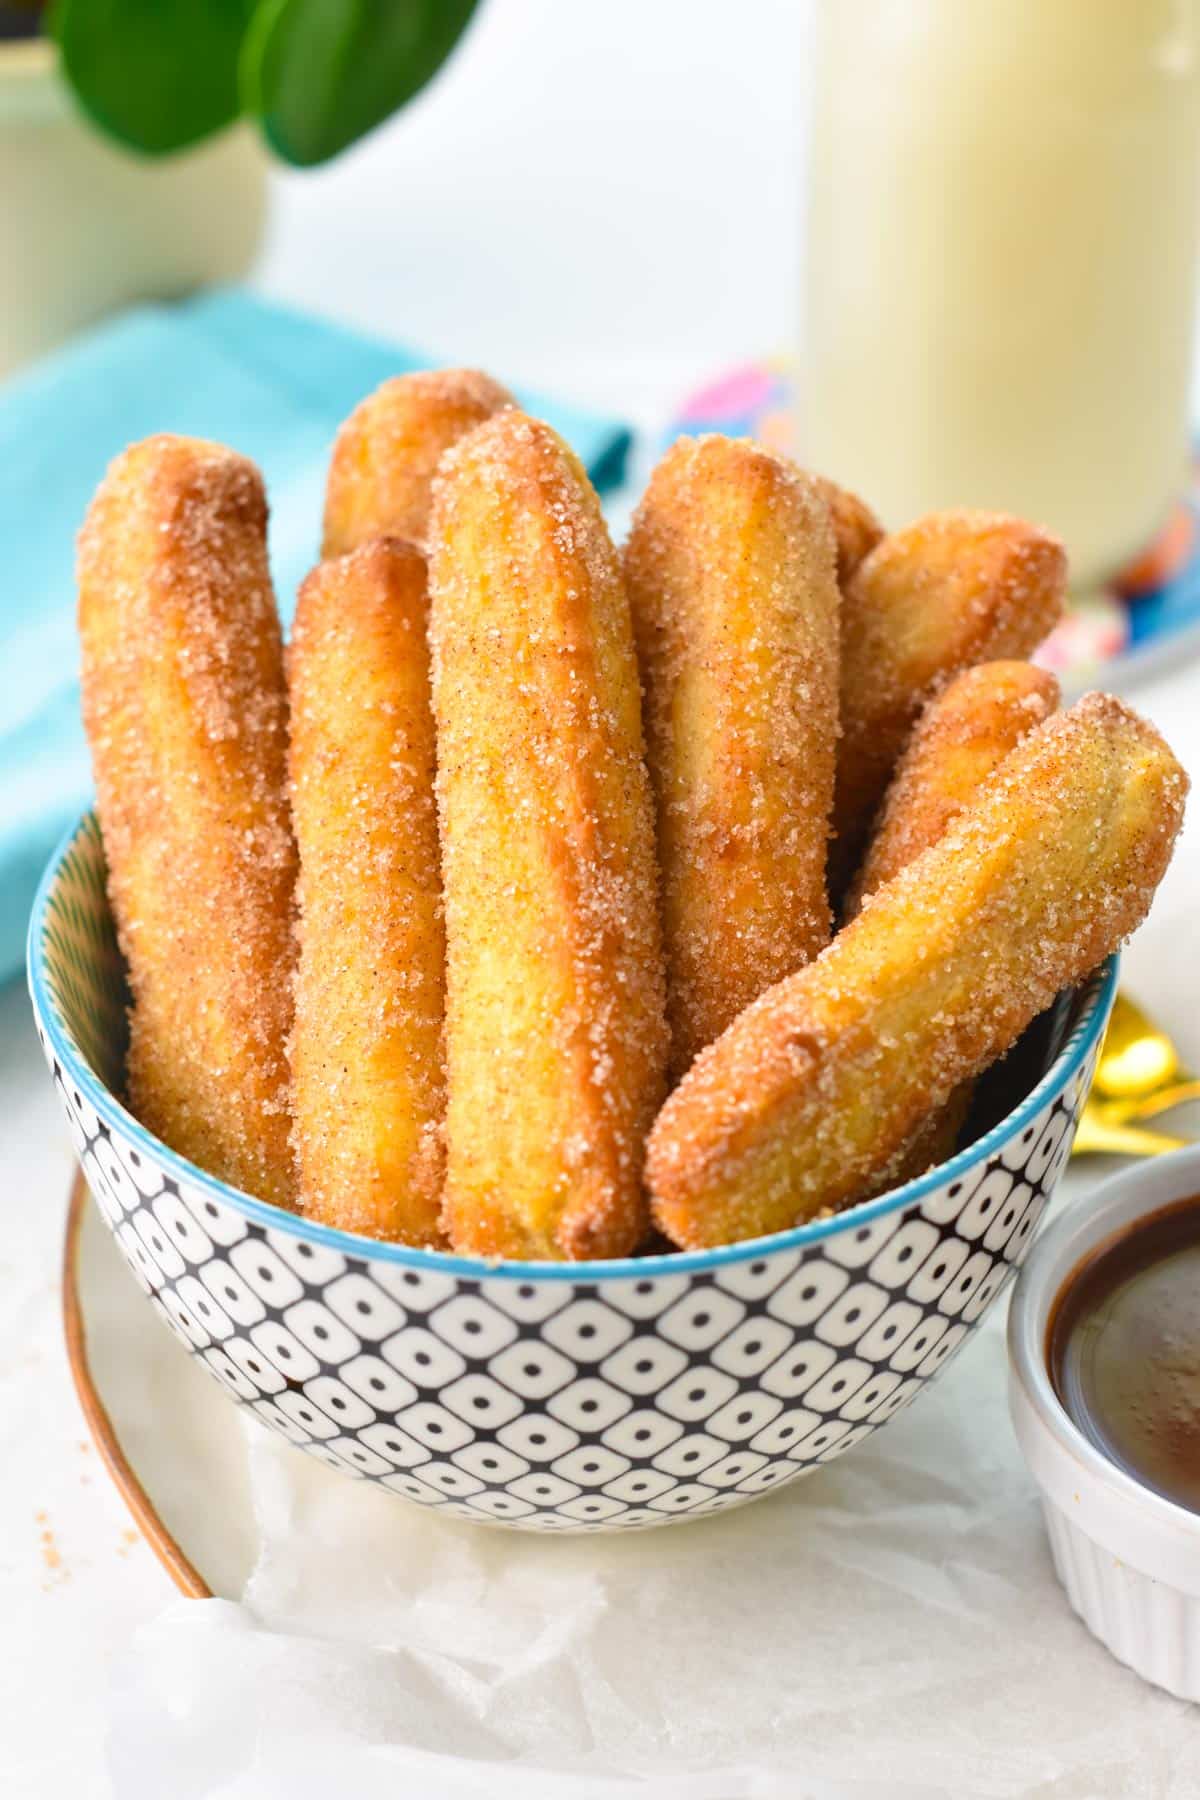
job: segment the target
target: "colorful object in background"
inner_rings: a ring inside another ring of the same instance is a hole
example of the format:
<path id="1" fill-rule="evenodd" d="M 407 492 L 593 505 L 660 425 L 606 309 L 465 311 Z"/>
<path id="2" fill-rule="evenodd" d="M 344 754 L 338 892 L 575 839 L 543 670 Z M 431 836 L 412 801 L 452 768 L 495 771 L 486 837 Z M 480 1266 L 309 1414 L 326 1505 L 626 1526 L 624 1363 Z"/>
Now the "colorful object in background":
<path id="1" fill-rule="evenodd" d="M 1121 657 L 1130 642 L 1130 622 L 1128 609 L 1115 593 L 1102 593 L 1072 598 L 1069 609 L 1056 629 L 1037 654 L 1037 660 L 1057 674 L 1069 678 L 1074 674 L 1090 679 L 1090 673 Z"/>
<path id="2" fill-rule="evenodd" d="M 753 437 L 775 451 L 793 452 L 792 383 L 787 362 L 782 357 L 744 365 L 725 373 L 687 398 L 678 419 L 668 428 L 665 443 L 685 433 L 721 432 L 728 435 Z"/>
<path id="3" fill-rule="evenodd" d="M 1200 448 L 1193 460 L 1190 489 L 1178 499 L 1160 534 L 1130 568 L 1106 590 L 1072 599 L 1066 616 L 1039 653 L 1038 660 L 1058 674 L 1070 692 L 1091 685 L 1102 670 L 1108 685 L 1141 674 L 1169 658 L 1200 653 Z M 752 437 L 778 451 L 794 453 L 793 380 L 790 366 L 784 358 L 770 358 L 731 369 L 688 397 L 664 437 L 665 444 L 681 435 L 713 432 Z"/>

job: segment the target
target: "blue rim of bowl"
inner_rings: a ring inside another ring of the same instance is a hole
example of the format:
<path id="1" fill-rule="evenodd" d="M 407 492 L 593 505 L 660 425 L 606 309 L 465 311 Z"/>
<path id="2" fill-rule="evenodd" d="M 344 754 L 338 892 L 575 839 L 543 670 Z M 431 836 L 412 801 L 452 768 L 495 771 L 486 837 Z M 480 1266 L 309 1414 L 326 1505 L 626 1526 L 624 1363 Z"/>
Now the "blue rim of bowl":
<path id="1" fill-rule="evenodd" d="M 211 1196 L 248 1220 L 351 1257 L 473 1280 L 565 1280 L 579 1283 L 709 1271 L 795 1248 L 803 1248 L 919 1203 L 930 1193 L 999 1151 L 1030 1122 L 1053 1093 L 1062 1091 L 1083 1063 L 1101 1033 L 1117 983 L 1119 956 L 1114 952 L 1088 981 L 1092 987 L 1062 1049 L 1029 1094 L 990 1130 L 947 1161 L 901 1187 L 833 1215 L 787 1231 L 702 1251 L 680 1251 L 582 1263 L 492 1261 L 389 1243 L 319 1224 L 234 1189 L 172 1150 L 137 1121 L 87 1065 L 51 1000 L 43 966 L 44 919 L 61 863 L 92 815 L 89 809 L 68 829 L 46 865 L 32 908 L 27 941 L 27 978 L 34 1007 L 60 1064 L 100 1117 L 117 1120 L 123 1133 L 178 1180 Z"/>

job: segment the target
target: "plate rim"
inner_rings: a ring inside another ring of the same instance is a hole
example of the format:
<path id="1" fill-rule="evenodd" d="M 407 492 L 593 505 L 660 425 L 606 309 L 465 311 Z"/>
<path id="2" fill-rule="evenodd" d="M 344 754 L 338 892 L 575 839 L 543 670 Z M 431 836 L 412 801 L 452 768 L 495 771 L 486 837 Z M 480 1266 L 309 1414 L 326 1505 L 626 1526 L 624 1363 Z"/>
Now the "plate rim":
<path id="1" fill-rule="evenodd" d="M 73 1384 L 89 1432 L 105 1468 L 139 1532 L 179 1592 L 188 1598 L 209 1599 L 216 1597 L 171 1531 L 166 1526 L 127 1456 L 97 1386 L 88 1355 L 87 1328 L 78 1284 L 80 1232 L 90 1193 L 81 1170 L 76 1169 L 70 1189 L 65 1223 L 61 1271 L 61 1312 L 66 1355 Z"/>

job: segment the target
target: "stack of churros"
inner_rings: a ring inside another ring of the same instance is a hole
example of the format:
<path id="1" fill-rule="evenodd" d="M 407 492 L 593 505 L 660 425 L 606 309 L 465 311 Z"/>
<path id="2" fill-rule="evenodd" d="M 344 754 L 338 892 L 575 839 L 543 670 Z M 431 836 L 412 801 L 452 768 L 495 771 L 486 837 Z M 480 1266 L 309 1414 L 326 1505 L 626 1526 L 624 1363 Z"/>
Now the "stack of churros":
<path id="1" fill-rule="evenodd" d="M 1055 680 L 1028 660 L 1060 615 L 1067 574 L 1062 547 L 1044 531 L 1001 514 L 940 513 L 890 535 L 857 496 L 749 442 L 712 437 L 676 442 L 653 473 L 622 555 L 613 546 L 589 478 L 568 447 L 484 374 L 451 370 L 396 379 L 365 400 L 339 434 L 328 479 L 321 560 L 301 589 L 286 664 L 266 560 L 263 484 L 252 466 L 221 446 L 161 436 L 129 449 L 108 472 L 79 543 L 83 691 L 113 908 L 132 993 L 128 1100 L 173 1149 L 241 1189 L 352 1233 L 491 1257 L 582 1260 L 756 1238 L 853 1204 L 948 1158 L 968 1129 L 975 1082 L 1062 989 L 1082 979 L 1144 919 L 1181 825 L 1187 777 L 1156 731 L 1114 698 L 1093 694 L 1061 713 Z"/>

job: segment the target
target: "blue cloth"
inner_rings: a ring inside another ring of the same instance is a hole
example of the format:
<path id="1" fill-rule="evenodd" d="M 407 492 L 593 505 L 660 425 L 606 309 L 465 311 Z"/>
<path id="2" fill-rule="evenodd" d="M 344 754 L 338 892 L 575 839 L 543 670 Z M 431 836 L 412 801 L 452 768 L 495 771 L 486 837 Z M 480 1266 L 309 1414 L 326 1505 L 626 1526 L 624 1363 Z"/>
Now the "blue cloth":
<path id="1" fill-rule="evenodd" d="M 257 462 L 265 474 L 271 509 L 270 544 L 277 593 L 286 622 L 297 586 L 316 558 L 326 466 L 335 429 L 362 397 L 389 376 L 431 364 L 432 359 L 275 306 L 243 291 L 225 289 L 173 306 L 146 306 L 122 315 L 10 380 L 0 391 L 0 913 L 0 980 L 20 967 L 28 912 L 42 867 L 62 833 L 90 799 L 90 769 L 79 720 L 73 543 L 88 502 L 108 463 L 127 443 L 163 430 L 226 441 Z M 631 437 L 624 425 L 521 392 L 521 404 L 553 424 L 575 447 L 601 491 L 620 482 Z"/>

